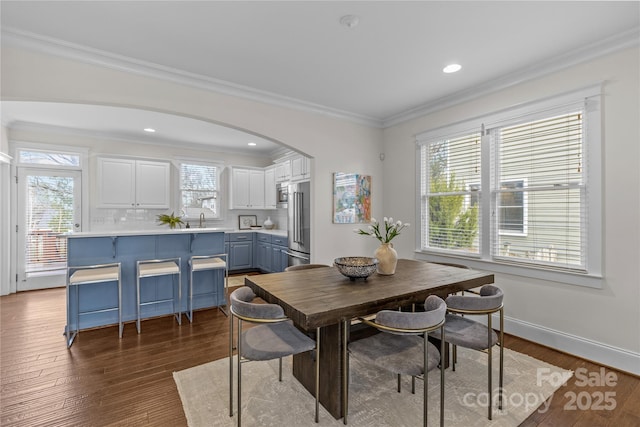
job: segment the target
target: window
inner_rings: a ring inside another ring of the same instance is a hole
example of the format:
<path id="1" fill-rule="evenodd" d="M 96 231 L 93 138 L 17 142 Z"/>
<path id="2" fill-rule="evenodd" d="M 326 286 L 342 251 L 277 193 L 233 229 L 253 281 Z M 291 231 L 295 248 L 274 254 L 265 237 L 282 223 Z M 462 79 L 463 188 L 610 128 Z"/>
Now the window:
<path id="1" fill-rule="evenodd" d="M 46 151 L 30 149 L 18 149 L 18 163 L 32 166 L 41 165 L 61 167 L 73 167 L 77 168 L 80 167 L 80 155 L 75 153 L 66 153 L 55 151 Z"/>
<path id="2" fill-rule="evenodd" d="M 521 268 L 534 268 L 566 274 L 599 276 L 601 263 L 600 186 L 599 130 L 600 124 L 599 93 L 595 88 L 579 95 L 567 95 L 528 106 L 493 114 L 474 120 L 418 135 L 420 183 L 420 212 L 422 220 L 420 235 L 420 250 L 443 257 L 464 257 L 481 262 L 514 267 L 509 272 L 523 272 Z"/>
<path id="3" fill-rule="evenodd" d="M 180 165 L 180 205 L 182 210 L 182 214 L 189 218 L 198 219 L 203 212 L 207 219 L 221 219 L 221 213 L 219 183 L 220 166 L 213 164 L 190 162 L 182 162 Z"/>

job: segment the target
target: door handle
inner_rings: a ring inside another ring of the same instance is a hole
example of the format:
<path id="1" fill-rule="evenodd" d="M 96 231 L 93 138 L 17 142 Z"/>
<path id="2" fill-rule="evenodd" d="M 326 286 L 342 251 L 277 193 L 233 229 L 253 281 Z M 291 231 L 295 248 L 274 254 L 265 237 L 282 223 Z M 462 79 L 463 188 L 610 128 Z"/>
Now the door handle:
<path id="1" fill-rule="evenodd" d="M 310 260 L 309 258 L 295 254 L 291 253 L 292 252 L 285 251 L 283 250 L 282 252 L 292 257 L 304 260 Z"/>

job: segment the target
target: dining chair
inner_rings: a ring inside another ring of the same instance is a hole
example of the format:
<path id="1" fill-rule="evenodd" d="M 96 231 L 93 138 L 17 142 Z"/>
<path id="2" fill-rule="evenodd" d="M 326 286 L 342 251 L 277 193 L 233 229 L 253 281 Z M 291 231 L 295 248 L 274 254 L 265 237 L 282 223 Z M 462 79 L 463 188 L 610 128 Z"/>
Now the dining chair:
<path id="1" fill-rule="evenodd" d="M 297 265 L 294 265 L 286 267 L 284 271 L 288 272 L 289 271 L 304 270 L 308 269 L 326 267 L 330 267 L 329 265 L 321 264 L 301 264 Z"/>
<path id="2" fill-rule="evenodd" d="M 242 367 L 241 358 L 250 361 L 262 361 L 279 359 L 279 381 L 282 381 L 282 358 L 288 356 L 315 350 L 315 422 L 319 423 L 319 369 L 320 331 L 317 327 L 315 341 L 297 329 L 289 318 L 285 316 L 282 307 L 276 304 L 260 304 L 252 302 L 256 296 L 250 287 L 244 286 L 235 290 L 230 297 L 230 327 L 229 356 L 230 416 L 233 416 L 233 319 L 238 318 L 237 335 L 237 378 L 238 426 L 241 426 L 242 405 L 241 400 L 241 377 Z M 258 324 L 243 331 L 242 326 L 243 322 Z M 285 411 L 287 406 L 282 406 Z"/>
<path id="3" fill-rule="evenodd" d="M 448 312 L 444 327 L 444 339 L 437 330 L 432 336 L 452 344 L 453 356 L 452 370 L 454 371 L 457 360 L 457 346 L 482 351 L 486 350 L 488 355 L 488 419 L 492 420 L 493 405 L 492 400 L 493 393 L 492 386 L 492 349 L 494 345 L 499 344 L 500 351 L 499 368 L 498 409 L 502 409 L 503 400 L 504 338 L 503 293 L 501 289 L 493 285 L 485 285 L 480 288 L 478 295 L 451 295 L 447 297 L 446 302 Z M 499 335 L 492 329 L 492 314 L 498 312 L 500 325 Z M 468 318 L 469 316 L 487 315 L 487 325 Z"/>
<path id="4" fill-rule="evenodd" d="M 407 312 L 384 310 L 377 313 L 374 320 L 360 318 L 361 322 L 380 331 L 374 335 L 351 343 L 347 343 L 351 321 L 344 321 L 343 363 L 345 367 L 343 371 L 343 410 L 344 415 L 343 422 L 347 424 L 348 407 L 349 369 L 349 355 L 360 360 L 397 374 L 398 393 L 401 391 L 401 375 L 408 375 L 412 377 L 413 392 L 415 392 L 415 378 L 422 375 L 424 388 L 423 393 L 423 425 L 427 426 L 428 398 L 428 372 L 440 366 L 440 426 L 444 426 L 444 366 L 439 355 L 444 353 L 444 341 L 441 341 L 440 352 L 428 339 L 428 333 L 439 329 L 441 337 L 445 335 L 444 328 L 447 304 L 440 298 L 432 295 L 425 300 L 425 312 Z"/>

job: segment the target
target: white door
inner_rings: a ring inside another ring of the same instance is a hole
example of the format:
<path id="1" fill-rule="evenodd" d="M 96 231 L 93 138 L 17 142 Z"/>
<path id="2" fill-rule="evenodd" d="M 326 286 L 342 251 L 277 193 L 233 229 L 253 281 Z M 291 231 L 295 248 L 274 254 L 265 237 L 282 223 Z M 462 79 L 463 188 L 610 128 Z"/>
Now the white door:
<path id="1" fill-rule="evenodd" d="M 20 167 L 18 171 L 18 183 L 17 202 L 18 210 L 17 233 L 17 264 L 17 291 L 21 291 L 64 286 L 66 267 L 66 239 L 57 238 L 60 234 L 72 231 L 81 231 L 81 171 L 61 170 Z"/>

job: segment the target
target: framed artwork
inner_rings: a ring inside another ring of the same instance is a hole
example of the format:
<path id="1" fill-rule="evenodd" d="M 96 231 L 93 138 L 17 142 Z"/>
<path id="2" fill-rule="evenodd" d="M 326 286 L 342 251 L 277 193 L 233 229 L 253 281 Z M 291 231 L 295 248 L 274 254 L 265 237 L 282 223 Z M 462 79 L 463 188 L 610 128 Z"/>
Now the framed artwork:
<path id="1" fill-rule="evenodd" d="M 240 230 L 251 229 L 252 226 L 257 226 L 257 216 L 255 215 L 240 215 L 238 216 L 239 228 Z"/>
<path id="2" fill-rule="evenodd" d="M 337 172 L 333 174 L 333 223 L 366 223 L 371 221 L 371 176 L 352 173 L 347 173 Z"/>

